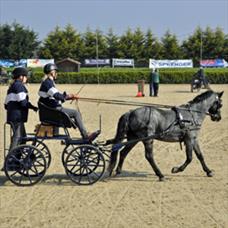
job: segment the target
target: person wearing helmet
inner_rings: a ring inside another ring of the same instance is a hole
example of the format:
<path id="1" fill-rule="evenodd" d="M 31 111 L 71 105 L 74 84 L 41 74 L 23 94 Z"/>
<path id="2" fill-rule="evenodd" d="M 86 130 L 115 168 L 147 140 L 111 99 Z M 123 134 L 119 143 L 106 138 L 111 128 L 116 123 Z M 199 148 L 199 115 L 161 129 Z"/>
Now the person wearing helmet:
<path id="1" fill-rule="evenodd" d="M 193 80 L 196 79 L 198 79 L 200 82 L 202 86 L 203 84 L 204 88 L 209 89 L 210 89 L 208 80 L 207 79 L 205 75 L 204 70 L 201 66 L 198 71 L 197 70 L 196 74 L 193 75 Z"/>
<path id="2" fill-rule="evenodd" d="M 16 67 L 12 72 L 13 77 L 13 81 L 8 90 L 7 93 L 4 104 L 5 108 L 7 111 L 7 121 L 11 126 L 13 130 L 13 135 L 10 147 L 9 151 L 10 150 L 11 150 L 18 145 L 23 143 L 22 137 L 26 137 L 26 132 L 24 124 L 28 119 L 28 113 L 29 109 L 31 109 L 36 112 L 37 112 L 38 108 L 33 105 L 29 102 L 28 90 L 26 88 L 24 84 L 27 82 L 28 72 L 26 68 L 20 67 Z"/>
<path id="3" fill-rule="evenodd" d="M 54 80 L 58 79 L 57 78 L 57 73 L 58 69 L 56 65 L 52 63 L 49 63 L 44 66 L 43 70 L 45 74 L 44 79 L 41 84 L 38 94 L 40 96 L 39 101 L 40 102 L 52 108 L 55 108 L 61 111 L 66 113 L 72 118 L 79 129 L 79 130 L 83 139 L 88 139 L 89 137 L 85 127 L 84 126 L 80 113 L 73 109 L 70 109 L 62 107 L 62 102 L 63 104 L 66 100 L 70 100 L 75 99 L 75 95 L 71 94 L 67 94 L 66 92 L 60 93 L 55 86 Z"/>

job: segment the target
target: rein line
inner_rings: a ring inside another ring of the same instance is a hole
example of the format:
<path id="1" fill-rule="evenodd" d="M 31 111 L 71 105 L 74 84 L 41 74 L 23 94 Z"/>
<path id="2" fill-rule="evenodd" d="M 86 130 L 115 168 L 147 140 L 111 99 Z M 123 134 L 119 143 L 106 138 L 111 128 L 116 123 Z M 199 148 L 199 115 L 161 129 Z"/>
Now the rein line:
<path id="1" fill-rule="evenodd" d="M 129 101 L 117 100 L 100 99 L 96 98 L 80 97 L 75 100 L 77 100 L 86 102 L 99 103 L 109 104 L 118 105 L 135 106 L 145 106 L 158 108 L 171 109 L 174 107 L 178 108 L 179 110 L 183 110 L 193 112 L 200 113 L 204 113 L 207 115 L 211 115 L 207 112 L 203 112 L 196 110 L 190 109 L 190 107 L 188 108 L 184 108 L 176 106 L 166 105 L 150 103 L 140 102 Z"/>

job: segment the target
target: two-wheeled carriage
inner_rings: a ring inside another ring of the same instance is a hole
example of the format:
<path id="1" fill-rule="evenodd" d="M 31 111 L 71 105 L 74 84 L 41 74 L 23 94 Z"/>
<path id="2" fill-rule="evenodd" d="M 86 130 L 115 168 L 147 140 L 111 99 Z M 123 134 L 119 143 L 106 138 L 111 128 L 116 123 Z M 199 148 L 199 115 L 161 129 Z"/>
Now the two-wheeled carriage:
<path id="1" fill-rule="evenodd" d="M 44 176 L 51 162 L 51 154 L 47 146 L 43 141 L 50 140 L 59 140 L 65 147 L 62 153 L 62 162 L 67 176 L 74 182 L 81 185 L 89 185 L 94 183 L 99 180 L 103 176 L 105 169 L 105 159 L 103 154 L 100 150 L 95 141 L 95 140 L 101 131 L 99 130 L 93 133 L 89 139 L 71 138 L 68 128 L 76 128 L 75 124 L 67 114 L 39 103 L 39 115 L 41 123 L 38 126 L 35 133 L 29 134 L 22 138 L 23 143 L 9 151 L 6 144 L 7 139 L 6 134 L 8 124 L 5 124 L 4 129 L 4 155 L 5 159 L 4 164 L 4 171 L 9 180 L 13 183 L 20 186 L 30 186 L 39 182 Z M 59 129 L 63 129 L 63 134 L 59 133 Z M 12 127 L 10 131 L 12 136 L 13 131 Z"/>

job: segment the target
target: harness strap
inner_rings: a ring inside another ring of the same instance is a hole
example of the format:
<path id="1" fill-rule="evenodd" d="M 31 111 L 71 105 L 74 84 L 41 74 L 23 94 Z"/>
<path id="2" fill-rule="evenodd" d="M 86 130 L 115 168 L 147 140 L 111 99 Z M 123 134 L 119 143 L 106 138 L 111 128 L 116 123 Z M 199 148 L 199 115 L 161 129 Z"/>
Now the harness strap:
<path id="1" fill-rule="evenodd" d="M 187 122 L 183 120 L 183 117 L 179 110 L 179 107 L 178 109 L 175 105 L 173 108 L 172 106 L 172 110 L 176 113 L 177 125 L 178 123 L 180 127 L 182 130 L 185 126 L 184 122 Z"/>

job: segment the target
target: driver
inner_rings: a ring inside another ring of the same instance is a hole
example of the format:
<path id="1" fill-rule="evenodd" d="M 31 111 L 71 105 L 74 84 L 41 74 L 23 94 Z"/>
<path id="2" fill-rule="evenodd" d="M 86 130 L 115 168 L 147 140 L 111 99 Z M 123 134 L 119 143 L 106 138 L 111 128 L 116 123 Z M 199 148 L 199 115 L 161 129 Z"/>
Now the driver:
<path id="1" fill-rule="evenodd" d="M 88 139 L 90 138 L 82 121 L 82 119 L 80 113 L 73 109 L 70 109 L 62 107 L 62 103 L 63 103 L 67 100 L 77 99 L 76 95 L 70 94 L 65 93 L 67 92 L 61 93 L 56 89 L 54 81 L 55 80 L 57 79 L 57 73 L 58 69 L 56 65 L 52 63 L 49 63 L 45 65 L 43 70 L 45 74 L 45 77 L 41 84 L 38 94 L 40 96 L 39 101 L 52 108 L 55 108 L 61 111 L 66 113 L 72 118 L 79 130 L 83 139 Z"/>
<path id="2" fill-rule="evenodd" d="M 198 79 L 204 86 L 204 88 L 209 88 L 208 81 L 205 75 L 204 70 L 201 66 L 200 69 L 193 75 L 193 79 Z"/>

